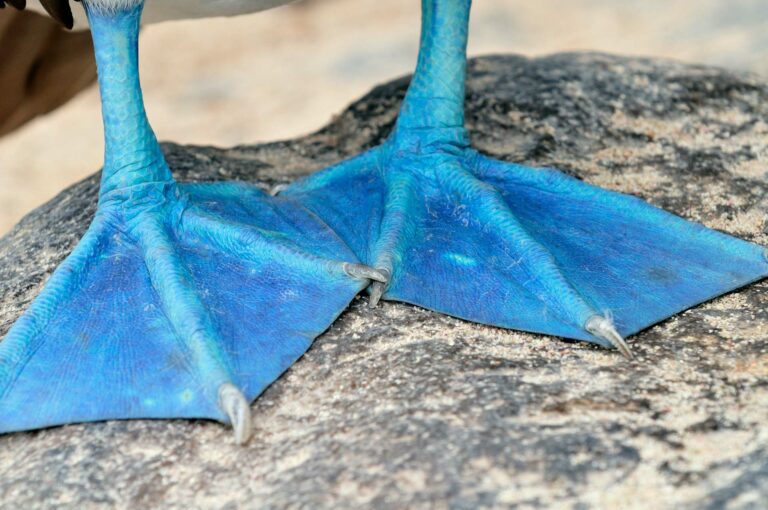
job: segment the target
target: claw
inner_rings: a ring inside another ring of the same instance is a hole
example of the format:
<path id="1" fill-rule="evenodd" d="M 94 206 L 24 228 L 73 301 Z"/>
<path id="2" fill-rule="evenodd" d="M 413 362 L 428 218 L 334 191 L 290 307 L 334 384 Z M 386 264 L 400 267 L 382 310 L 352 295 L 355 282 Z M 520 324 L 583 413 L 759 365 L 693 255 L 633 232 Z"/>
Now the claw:
<path id="1" fill-rule="evenodd" d="M 375 308 L 381 299 L 388 285 L 391 275 L 390 271 L 386 269 L 377 269 L 376 271 L 382 275 L 383 279 L 374 281 L 369 287 L 369 308 Z"/>
<path id="2" fill-rule="evenodd" d="M 269 191 L 270 196 L 276 196 L 286 189 L 289 186 L 286 184 L 276 184 L 276 185 L 272 187 Z"/>
<path id="3" fill-rule="evenodd" d="M 375 308 L 378 304 L 384 292 L 385 288 L 385 284 L 380 282 L 375 282 L 370 285 L 369 290 L 369 296 L 370 294 L 369 303 L 369 308 Z"/>
<path id="4" fill-rule="evenodd" d="M 247 400 L 240 390 L 230 383 L 225 383 L 220 386 L 219 391 L 219 408 L 226 413 L 229 418 L 234 430 L 235 438 L 236 443 L 240 445 L 245 444 L 252 434 L 252 420 L 250 408 Z"/>
<path id="5" fill-rule="evenodd" d="M 388 279 L 388 273 L 384 270 L 377 269 L 363 264 L 353 263 L 344 263 L 343 268 L 344 272 L 353 278 L 375 280 L 376 282 L 387 283 Z"/>
<path id="6" fill-rule="evenodd" d="M 585 327 L 586 330 L 596 336 L 607 341 L 624 355 L 627 359 L 632 359 L 633 355 L 629 347 L 608 318 L 598 315 L 594 315 L 586 322 Z"/>

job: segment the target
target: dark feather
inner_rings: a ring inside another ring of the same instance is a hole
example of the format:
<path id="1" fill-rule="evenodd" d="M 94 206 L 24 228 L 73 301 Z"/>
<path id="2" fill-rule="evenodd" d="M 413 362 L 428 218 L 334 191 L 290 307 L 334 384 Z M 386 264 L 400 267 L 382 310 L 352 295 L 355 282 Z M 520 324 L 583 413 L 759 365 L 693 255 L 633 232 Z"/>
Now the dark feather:
<path id="1" fill-rule="evenodd" d="M 37 116 L 53 110 L 64 103 L 95 80 L 96 70 L 90 34 L 85 31 L 66 31 L 53 18 L 27 10 L 6 9 L 0 13 L 0 138 Z"/>
<path id="2" fill-rule="evenodd" d="M 6 0 L 9 4 L 17 9 L 21 10 L 25 9 L 26 5 L 26 0 Z M 4 1 L 0 0 L 0 4 L 4 3 L 2 2 Z"/>
<path id="3" fill-rule="evenodd" d="M 74 26 L 74 21 L 70 5 L 70 0 L 40 0 L 42 5 L 52 18 L 70 30 Z M 0 9 L 5 8 L 6 2 L 18 10 L 24 10 L 26 7 L 26 0 L 0 0 Z"/>
<path id="4" fill-rule="evenodd" d="M 50 15 L 54 19 L 70 30 L 74 26 L 74 21 L 69 1 L 70 0 L 41 0 L 41 4 Z M 14 1 L 25 2 L 25 0 L 13 0 Z M 7 0 L 11 2 L 12 0 Z"/>

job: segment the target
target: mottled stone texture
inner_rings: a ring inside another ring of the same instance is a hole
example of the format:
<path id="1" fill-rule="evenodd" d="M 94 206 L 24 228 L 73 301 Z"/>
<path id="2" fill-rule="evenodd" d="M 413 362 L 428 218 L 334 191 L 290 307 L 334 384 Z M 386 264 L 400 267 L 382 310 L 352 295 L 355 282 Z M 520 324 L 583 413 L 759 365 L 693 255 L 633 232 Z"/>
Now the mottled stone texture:
<path id="1" fill-rule="evenodd" d="M 629 363 L 613 352 L 551 338 L 474 325 L 409 306 L 387 303 L 371 312 L 360 298 L 285 376 L 255 403 L 256 435 L 246 448 L 234 447 L 229 429 L 209 422 L 125 422 L 74 426 L 0 437 L 0 500 L 3 507 L 248 508 L 544 507 L 558 505 L 574 508 L 760 508 L 768 502 L 768 284 L 760 283 L 677 316 L 630 339 L 638 358 Z M 554 166 L 601 186 L 634 194 L 684 216 L 753 241 L 768 243 L 762 231 L 768 188 L 768 86 L 754 77 L 677 63 L 586 54 L 568 54 L 533 60 L 507 56 L 473 60 L 469 82 L 468 122 L 475 145 L 489 155 L 530 164 Z M 399 80 L 375 89 L 319 133 L 294 141 L 229 149 L 165 146 L 172 167 L 181 180 L 244 179 L 272 187 L 381 142 L 391 128 L 407 80 Z M 76 185 L 28 216 L 0 242 L 0 334 L 4 333 L 83 232 L 94 209 L 97 184 L 96 176 Z"/>

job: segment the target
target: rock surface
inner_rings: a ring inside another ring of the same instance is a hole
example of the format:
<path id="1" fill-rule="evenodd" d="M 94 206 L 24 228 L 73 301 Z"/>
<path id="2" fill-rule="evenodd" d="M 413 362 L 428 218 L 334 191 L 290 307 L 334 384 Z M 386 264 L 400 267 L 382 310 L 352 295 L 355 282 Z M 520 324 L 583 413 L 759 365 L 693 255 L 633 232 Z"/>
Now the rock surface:
<path id="1" fill-rule="evenodd" d="M 361 508 L 603 507 L 608 508 L 765 508 L 768 495 L 768 285 L 764 281 L 674 317 L 629 339 L 637 358 L 629 363 L 614 353 L 578 343 L 475 325 L 406 305 L 388 303 L 370 312 L 359 298 L 299 362 L 255 403 L 256 434 L 246 447 L 233 446 L 230 431 L 214 423 L 199 421 L 142 421 L 79 425 L 0 437 L 0 506 L 17 508 L 114 506 L 124 508 Z M 768 86 L 751 76 L 669 62 L 586 54 L 565 54 L 533 60 L 509 56 L 473 60 L 468 87 L 468 123 L 475 145 L 485 153 L 511 161 L 556 167 L 598 185 L 634 194 L 680 215 L 763 244 L 763 211 L 768 203 Z M 381 142 L 391 127 L 408 80 L 401 79 L 377 88 L 319 133 L 294 141 L 229 149 L 165 145 L 170 164 L 180 180 L 243 179 L 268 187 L 288 181 Z M 29 215 L 0 244 L 0 335 L 4 334 L 84 231 L 95 207 L 97 176 L 77 184 Z"/>

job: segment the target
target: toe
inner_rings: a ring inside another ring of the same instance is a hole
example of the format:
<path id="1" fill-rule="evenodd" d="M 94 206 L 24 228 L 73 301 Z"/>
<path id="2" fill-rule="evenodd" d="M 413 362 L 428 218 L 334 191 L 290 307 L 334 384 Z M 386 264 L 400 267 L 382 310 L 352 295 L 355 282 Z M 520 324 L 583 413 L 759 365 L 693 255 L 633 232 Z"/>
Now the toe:
<path id="1" fill-rule="evenodd" d="M 388 274 L 386 270 L 378 269 L 363 264 L 353 263 L 343 263 L 343 269 L 346 274 L 354 278 L 371 280 L 382 283 L 387 283 L 388 279 Z"/>

